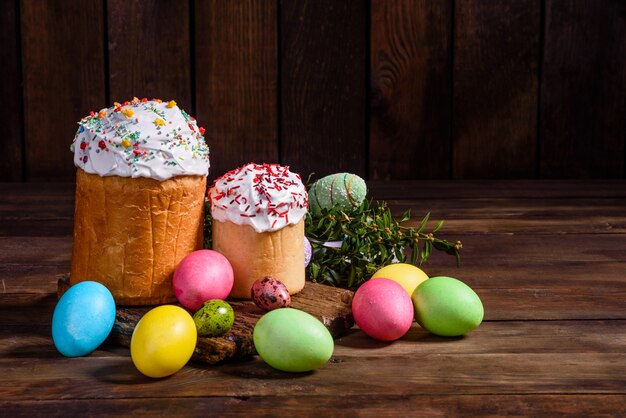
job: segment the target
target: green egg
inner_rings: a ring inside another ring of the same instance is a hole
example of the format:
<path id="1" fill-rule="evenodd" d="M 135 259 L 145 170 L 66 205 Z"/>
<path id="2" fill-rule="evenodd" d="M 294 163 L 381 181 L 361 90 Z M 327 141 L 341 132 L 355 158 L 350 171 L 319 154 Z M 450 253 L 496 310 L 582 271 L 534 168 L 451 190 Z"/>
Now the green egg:
<path id="1" fill-rule="evenodd" d="M 310 188 L 308 193 L 309 197 L 309 208 L 315 216 L 321 215 L 321 208 L 329 209 L 335 206 L 340 206 L 344 211 L 349 211 L 361 204 L 365 198 L 367 193 L 367 188 L 364 180 L 355 174 L 347 173 L 337 173 L 322 178 L 315 182 Z"/>
<path id="2" fill-rule="evenodd" d="M 234 322 L 234 312 L 231 306 L 226 302 L 222 300 L 211 300 L 204 303 L 204 305 L 194 314 L 193 319 L 198 331 L 198 335 L 209 337 L 218 337 L 223 335 L 230 330 Z"/>
<path id="3" fill-rule="evenodd" d="M 308 313 L 293 308 L 281 308 L 269 312 L 259 319 L 253 331 L 253 339 L 256 350 L 262 359 L 271 366 L 279 370 L 290 372 L 304 372 L 316 369 L 328 362 L 334 350 L 334 342 L 328 329 L 317 319 Z"/>
<path id="4" fill-rule="evenodd" d="M 477 328 L 483 320 L 484 310 L 481 300 L 475 292 L 464 283 L 454 278 L 443 276 L 439 276 L 424 280 L 414 291 L 412 296 L 417 322 L 425 329 L 434 334 L 442 336 L 458 336 L 463 335 Z"/>

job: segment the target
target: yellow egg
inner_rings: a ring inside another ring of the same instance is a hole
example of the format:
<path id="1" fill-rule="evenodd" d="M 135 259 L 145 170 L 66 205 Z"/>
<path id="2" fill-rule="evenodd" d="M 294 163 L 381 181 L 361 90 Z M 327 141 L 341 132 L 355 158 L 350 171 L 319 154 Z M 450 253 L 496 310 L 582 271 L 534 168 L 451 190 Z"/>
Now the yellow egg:
<path id="1" fill-rule="evenodd" d="M 394 263 L 386 266 L 380 269 L 373 275 L 371 279 L 380 278 L 388 278 L 400 284 L 405 290 L 411 296 L 416 287 L 423 282 L 428 279 L 428 275 L 424 271 L 413 265 L 405 263 Z"/>
<path id="2" fill-rule="evenodd" d="M 189 361 L 195 349 L 197 338 L 197 333 L 195 324 L 189 313 L 180 307 L 171 305 L 163 305 L 151 310 L 143 316 L 137 324 L 132 336 L 130 349 L 132 361 L 140 372 L 147 376 L 155 378 L 168 376 L 177 372 Z"/>

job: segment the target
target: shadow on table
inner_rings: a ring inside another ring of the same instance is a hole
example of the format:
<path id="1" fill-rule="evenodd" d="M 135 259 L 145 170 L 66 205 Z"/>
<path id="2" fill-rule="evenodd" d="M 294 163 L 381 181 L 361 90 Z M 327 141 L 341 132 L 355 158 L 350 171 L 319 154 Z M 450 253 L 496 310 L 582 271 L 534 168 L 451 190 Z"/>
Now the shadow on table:
<path id="1" fill-rule="evenodd" d="M 139 384 L 156 383 L 161 382 L 169 378 L 171 376 L 156 379 L 147 377 L 138 371 L 134 366 L 130 357 L 128 357 L 127 361 L 117 364 L 108 364 L 105 366 L 95 369 L 92 374 L 93 377 L 100 381 L 113 384 L 132 385 Z"/>
<path id="2" fill-rule="evenodd" d="M 395 341 L 386 342 L 376 340 L 368 336 L 359 329 L 352 329 L 344 336 L 335 340 L 335 344 L 343 347 L 363 349 L 382 349 L 390 345 L 395 343 Z M 464 338 L 464 336 L 454 337 L 443 337 L 432 334 L 417 325 L 413 325 L 409 331 L 401 338 L 397 341 L 402 341 L 426 343 L 440 343 L 456 342 Z"/>
<path id="3" fill-rule="evenodd" d="M 272 380 L 291 379 L 305 377 L 310 375 L 314 372 L 304 372 L 298 373 L 284 372 L 273 368 L 264 362 L 260 358 L 256 357 L 255 358 L 234 360 L 217 366 L 195 363 L 196 367 L 213 369 L 230 376 L 241 378 L 250 378 Z"/>

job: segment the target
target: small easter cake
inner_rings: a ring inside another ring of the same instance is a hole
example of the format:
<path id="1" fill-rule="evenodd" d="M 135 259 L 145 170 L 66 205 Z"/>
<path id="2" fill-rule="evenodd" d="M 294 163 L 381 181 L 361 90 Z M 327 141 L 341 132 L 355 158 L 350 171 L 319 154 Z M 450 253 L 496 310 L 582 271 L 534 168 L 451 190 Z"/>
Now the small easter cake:
<path id="1" fill-rule="evenodd" d="M 177 264 L 189 253 L 202 247 L 204 195 L 209 166 L 209 150 L 203 137 L 204 129 L 199 127 L 194 119 L 178 107 L 174 101 L 166 102 L 134 98 L 131 102 L 117 103 L 112 107 L 91 114 L 81 120 L 71 148 L 77 168 L 74 236 L 70 284 L 88 280 L 100 282 L 111 291 L 118 305 L 143 305 L 167 303 L 176 300 L 172 287 L 172 275 Z"/>
<path id="2" fill-rule="evenodd" d="M 288 167 L 275 164 L 258 164 L 250 163 L 227 173 L 216 181 L 208 192 L 213 220 L 212 231 L 213 249 L 223 254 L 231 263 L 234 273 L 234 284 L 230 297 L 250 299 L 251 289 L 255 281 L 266 276 L 273 276 L 285 284 L 291 295 L 303 289 L 305 283 L 304 218 L 307 211 L 308 201 L 307 193 L 299 175 L 290 171 Z"/>

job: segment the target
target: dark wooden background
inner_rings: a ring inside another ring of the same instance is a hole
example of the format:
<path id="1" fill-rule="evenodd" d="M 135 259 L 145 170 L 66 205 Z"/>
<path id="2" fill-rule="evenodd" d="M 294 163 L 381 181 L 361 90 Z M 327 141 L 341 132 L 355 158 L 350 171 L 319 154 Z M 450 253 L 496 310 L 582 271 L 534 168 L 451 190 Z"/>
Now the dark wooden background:
<path id="1" fill-rule="evenodd" d="M 212 156 L 211 178 L 250 160 L 285 163 L 303 174 L 351 171 L 370 179 L 479 178 L 623 178 L 626 164 L 626 2 L 622 0 L 247 0 L 160 0 L 21 0 L 0 4 L 0 181 L 64 180 L 73 178 L 74 169 L 69 148 L 79 118 L 91 111 L 134 97 L 173 99 L 195 116 L 206 129 Z"/>

